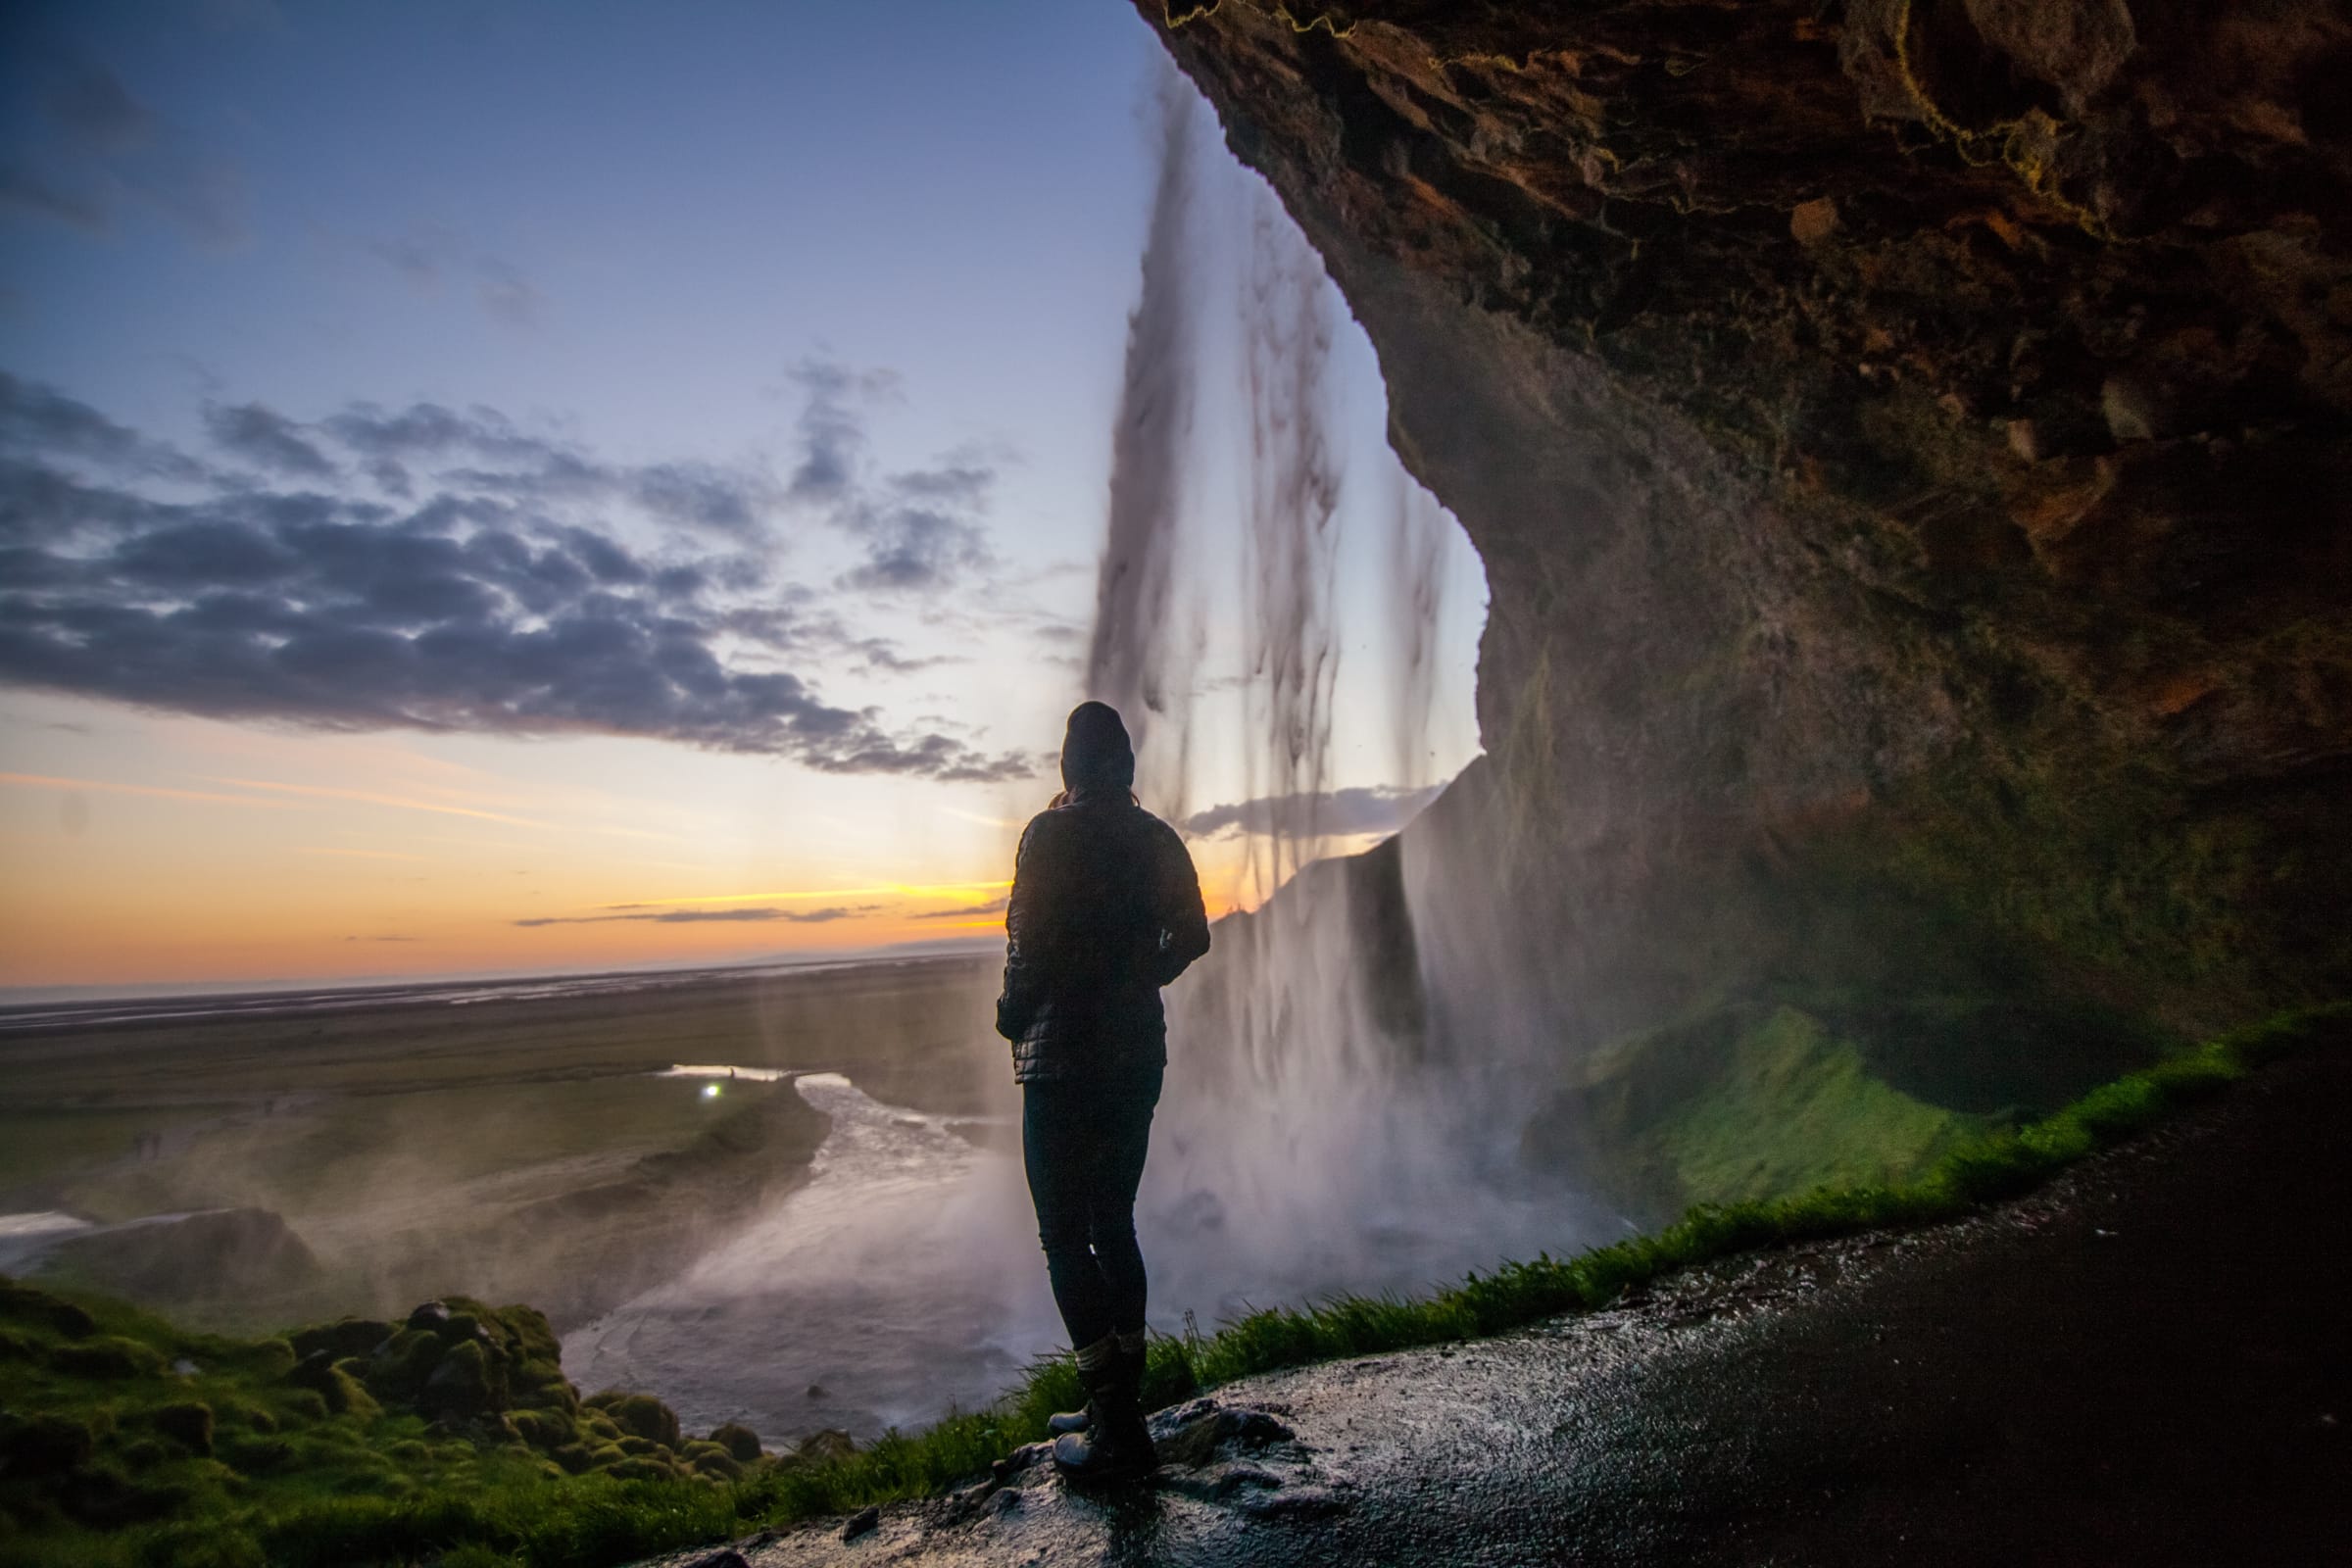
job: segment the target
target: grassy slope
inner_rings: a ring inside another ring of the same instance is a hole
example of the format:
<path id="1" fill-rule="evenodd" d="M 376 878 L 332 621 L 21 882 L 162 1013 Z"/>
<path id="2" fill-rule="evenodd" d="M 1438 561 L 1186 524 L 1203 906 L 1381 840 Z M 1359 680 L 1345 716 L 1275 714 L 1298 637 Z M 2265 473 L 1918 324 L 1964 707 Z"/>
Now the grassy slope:
<path id="1" fill-rule="evenodd" d="M 0 1536 L 0 1562 L 294 1564 L 439 1561 L 453 1568 L 501 1563 L 590 1566 L 938 1489 L 983 1472 L 990 1460 L 1042 1434 L 1045 1415 L 1079 1398 L 1067 1360 L 1045 1363 L 998 1407 L 848 1454 L 726 1465 L 678 1444 L 573 1475 L 522 1436 L 462 1438 L 429 1429 L 419 1415 L 345 1396 L 338 1412 L 317 1392 L 288 1385 L 286 1344 L 242 1345 L 191 1336 L 118 1304 L 87 1301 L 85 1322 L 52 1298 L 12 1287 L 0 1305 L 0 1403 L 16 1413 L 0 1429 L 9 1461 L 0 1479 L 8 1534 Z M 2352 1005 L 2278 1018 L 2097 1089 L 2051 1117 L 1953 1146 L 1925 1175 L 1899 1183 L 1828 1186 L 1794 1197 L 1696 1207 L 1665 1231 L 1568 1258 L 1514 1263 L 1420 1300 L 1347 1297 L 1309 1307 L 1254 1313 L 1210 1337 L 1154 1344 L 1147 1392 L 1156 1403 L 1251 1374 L 1317 1360 L 1487 1335 L 1599 1304 L 1667 1270 L 1751 1248 L 1940 1219 L 2017 1193 L 2294 1048 L 2352 1037 Z M 1738 1077 L 1778 1103 L 1846 1104 L 1856 1099 L 1835 1054 L 1784 1019 Z M 541 1384 L 534 1396 L 618 1454 L 616 1408 L 582 1411 L 571 1390 Z M 97 1530 L 74 1516 L 86 1516 L 148 1521 Z M 201 1369 L 183 1378 L 162 1370 L 181 1355 Z M 518 1367 L 544 1357 L 544 1347 L 520 1344 Z"/>
<path id="2" fill-rule="evenodd" d="M 1740 1036 L 1712 1092 L 1678 1108 L 1652 1131 L 1655 1148 L 1683 1193 L 1718 1201 L 1767 1199 L 1825 1186 L 1889 1182 L 1927 1167 L 1956 1147 L 1992 1129 L 1990 1121 L 1923 1102 L 1871 1074 L 1857 1046 L 1833 1035 L 1818 1018 L 1784 1004 Z"/>
<path id="3" fill-rule="evenodd" d="M 1828 993 L 1723 1002 L 1598 1051 L 1527 1125 L 1523 1152 L 1534 1162 L 1569 1173 L 1659 1226 L 1692 1206 L 1790 1197 L 1822 1187 L 1883 1186 L 1913 1180 L 1955 1150 L 2062 1107 L 2104 1082 L 2177 1054 L 2187 1043 L 2090 1006 L 2061 1007 L 1961 997 L 1910 999 L 1896 1005 L 1858 1006 L 1849 996 Z"/>

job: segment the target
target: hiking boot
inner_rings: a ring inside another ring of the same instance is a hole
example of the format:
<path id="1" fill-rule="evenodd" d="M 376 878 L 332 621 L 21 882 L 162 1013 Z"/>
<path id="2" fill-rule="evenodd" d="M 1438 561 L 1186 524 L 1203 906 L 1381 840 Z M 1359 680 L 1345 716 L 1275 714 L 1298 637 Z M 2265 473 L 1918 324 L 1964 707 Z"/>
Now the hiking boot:
<path id="1" fill-rule="evenodd" d="M 1128 1362 L 1132 1383 L 1140 1389 L 1144 1374 L 1148 1341 L 1146 1332 L 1138 1330 L 1105 1338 L 1113 1343 L 1112 1362 Z M 1048 1425 L 1050 1434 L 1055 1437 L 1086 1432 L 1092 1427 L 1096 1415 L 1092 1398 L 1077 1411 L 1057 1412 L 1050 1417 Z M 1082 1351 L 1081 1377 L 1085 1376 Z"/>
<path id="2" fill-rule="evenodd" d="M 1054 1443 L 1054 1463 L 1067 1481 L 1078 1486 L 1110 1485 L 1141 1479 L 1156 1468 L 1156 1457 L 1142 1412 L 1140 1398 L 1141 1355 L 1114 1354 L 1094 1370 L 1081 1366 L 1081 1376 L 1087 1380 L 1092 1423 L 1085 1432 L 1060 1435 Z"/>

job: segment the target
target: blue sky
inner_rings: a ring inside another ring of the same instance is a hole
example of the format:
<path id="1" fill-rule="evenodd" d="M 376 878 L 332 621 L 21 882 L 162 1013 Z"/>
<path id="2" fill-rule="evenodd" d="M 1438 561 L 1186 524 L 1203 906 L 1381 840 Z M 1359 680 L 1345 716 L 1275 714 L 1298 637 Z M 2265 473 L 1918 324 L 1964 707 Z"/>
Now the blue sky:
<path id="1" fill-rule="evenodd" d="M 614 456 L 726 456 L 773 431 L 784 368 L 811 352 L 903 374 L 908 399 L 889 437 L 913 449 L 1018 439 L 1046 488 L 1093 495 L 1102 462 L 1101 410 L 1116 385 L 1116 323 L 1131 297 L 1148 170 L 1135 108 L 1156 47 L 1141 21 L 1114 5 L 426 5 L 273 8 L 245 25 L 210 25 L 204 4 L 18 8 L 9 23 L 6 140 L 16 159 L 103 216 L 104 230 L 19 219 L 7 232 L 0 350 L 18 374 L 56 383 L 140 428 L 186 437 L 204 393 L 318 413 L 354 398 L 485 403 L 518 416 L 544 413 Z M 141 129 L 60 125 L 56 99 L 105 97 L 104 77 L 129 95 Z"/>
<path id="2" fill-rule="evenodd" d="M 1019 824 L 1043 803 L 1090 617 L 1121 366 L 1153 173 L 1151 98 L 1166 68 L 1148 24 L 1114 0 L 991 4 L 273 4 L 264 0 L 15 6 L 0 34 L 0 843 L 15 873 L 0 900 L 1 985 L 552 967 L 886 944 L 984 928 Z M 1484 586 L 1464 546 L 1449 580 L 1446 701 L 1413 778 L 1374 721 L 1378 685 L 1343 688 L 1332 782 L 1362 808 L 1447 774 L 1474 751 L 1467 685 Z M 1354 514 L 1385 528 L 1397 493 L 1375 360 L 1351 325 L 1332 358 Z M 1181 805 L 1232 808 L 1202 861 L 1228 903 L 1253 899 L 1235 846 L 1247 737 L 1213 736 Z M 1342 589 L 1358 652 L 1379 653 L 1381 538 L 1370 537 Z M 1202 602 L 1233 593 L 1203 562 Z"/>

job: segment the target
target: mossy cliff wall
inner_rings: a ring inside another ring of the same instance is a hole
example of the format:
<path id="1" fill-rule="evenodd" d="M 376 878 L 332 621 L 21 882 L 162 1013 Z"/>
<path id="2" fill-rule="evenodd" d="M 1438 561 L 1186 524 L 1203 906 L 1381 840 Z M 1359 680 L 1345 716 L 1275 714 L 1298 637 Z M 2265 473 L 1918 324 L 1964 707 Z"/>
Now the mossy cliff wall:
<path id="1" fill-rule="evenodd" d="M 1493 598 L 1477 698 L 1488 756 L 1407 837 L 1407 854 L 1486 889 L 1496 963 L 1546 992 L 1565 1046 L 1622 1037 L 1731 1004 L 1789 998 L 1965 1053 L 1973 1032 L 1945 1027 L 1967 998 L 2036 997 L 2108 1008 L 2186 1034 L 2352 989 L 2352 8 L 2311 0 L 2226 7 L 2099 0 L 1937 0 L 1500 5 L 1386 0 L 1298 12 L 1234 0 L 1199 9 L 1139 3 L 1214 105 L 1236 153 L 1269 179 L 1322 254 L 1382 357 L 1397 452 L 1459 517 L 1485 561 Z"/>

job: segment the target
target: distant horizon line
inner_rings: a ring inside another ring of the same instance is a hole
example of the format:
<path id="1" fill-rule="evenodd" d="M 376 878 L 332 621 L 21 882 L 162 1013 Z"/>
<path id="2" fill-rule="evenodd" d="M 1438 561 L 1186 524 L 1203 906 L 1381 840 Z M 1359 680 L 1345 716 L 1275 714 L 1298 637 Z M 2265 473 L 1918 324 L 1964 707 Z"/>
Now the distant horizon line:
<path id="1" fill-rule="evenodd" d="M 558 980 L 580 980 L 814 967 L 986 953 L 999 945 L 997 940 L 981 937 L 938 938 L 800 956 L 777 954 L 714 960 L 443 970 L 401 975 L 367 975 L 242 977 L 215 981 L 187 980 L 61 983 L 53 985 L 0 985 L 0 1017 L 26 1008 L 124 1002 L 164 1003 L 178 999 L 209 1000 L 369 993 L 463 984 L 500 985 Z"/>

